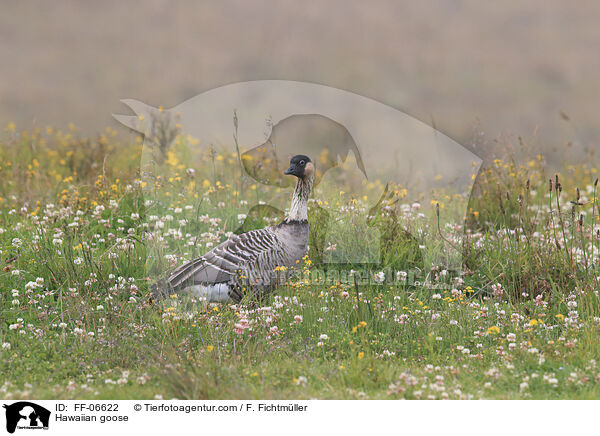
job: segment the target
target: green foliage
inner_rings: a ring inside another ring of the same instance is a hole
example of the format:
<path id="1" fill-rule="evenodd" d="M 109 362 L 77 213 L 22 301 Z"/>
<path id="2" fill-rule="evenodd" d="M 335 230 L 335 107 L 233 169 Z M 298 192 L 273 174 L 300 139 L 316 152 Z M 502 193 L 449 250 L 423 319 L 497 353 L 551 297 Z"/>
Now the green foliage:
<path id="1" fill-rule="evenodd" d="M 413 229 L 438 230 L 414 215 L 390 212 L 403 196 L 386 199 L 366 223 L 382 235 L 380 266 L 326 264 L 324 260 L 335 244 L 354 243 L 339 221 L 358 222 L 367 205 L 359 199 L 345 200 L 340 193 L 328 193 L 310 203 L 311 251 L 298 268 L 303 272 L 260 302 L 247 295 L 239 305 L 208 305 L 179 295 L 158 303 L 150 299 L 151 274 L 200 254 L 238 229 L 259 227 L 277 220 L 281 212 L 264 207 L 239 218 L 241 201 L 266 188 L 239 180 L 228 171 L 239 171 L 234 156 L 210 152 L 204 171 L 189 172 L 182 163 L 194 159 L 167 149 L 164 156 L 173 176 L 150 181 L 141 178 L 133 162 L 141 156 L 140 144 L 114 144 L 110 132 L 96 140 L 77 139 L 63 133 L 36 134 L 0 143 L 0 298 L 0 396 L 7 398 L 263 398 L 600 398 L 598 383 L 600 305 L 597 292 L 598 215 L 593 167 L 582 166 L 568 171 L 561 189 L 549 191 L 541 163 L 520 168 L 501 162 L 485 169 L 471 202 L 464 245 L 466 273 L 456 276 L 440 267 L 426 268 Z M 162 197 L 152 197 L 152 184 L 160 186 Z M 348 271 L 363 268 L 360 279 Z M 204 181 L 198 174 L 211 174 Z"/>

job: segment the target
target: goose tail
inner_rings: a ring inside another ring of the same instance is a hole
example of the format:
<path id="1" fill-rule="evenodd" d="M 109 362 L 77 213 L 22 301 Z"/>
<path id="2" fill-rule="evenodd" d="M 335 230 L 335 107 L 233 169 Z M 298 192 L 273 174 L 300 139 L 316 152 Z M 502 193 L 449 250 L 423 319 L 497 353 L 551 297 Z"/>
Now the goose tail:
<path id="1" fill-rule="evenodd" d="M 153 297 L 156 301 L 160 301 L 174 294 L 184 294 L 197 298 L 202 301 L 211 302 L 226 302 L 231 299 L 238 301 L 241 297 L 239 290 L 229 281 L 223 280 L 229 277 L 224 274 L 217 274 L 213 277 L 205 274 L 207 281 L 199 282 L 194 280 L 195 275 L 206 266 L 203 258 L 197 258 L 182 265 L 171 273 L 167 278 L 160 279 L 153 284 L 150 289 Z"/>
<path id="2" fill-rule="evenodd" d="M 231 285 L 226 283 L 209 284 L 193 285 L 186 287 L 175 289 L 169 285 L 168 281 L 164 280 L 155 283 L 150 287 L 152 298 L 157 302 L 161 301 L 173 294 L 185 294 L 197 298 L 198 300 L 210 303 L 235 301 L 239 301 L 242 296 L 233 290 Z"/>

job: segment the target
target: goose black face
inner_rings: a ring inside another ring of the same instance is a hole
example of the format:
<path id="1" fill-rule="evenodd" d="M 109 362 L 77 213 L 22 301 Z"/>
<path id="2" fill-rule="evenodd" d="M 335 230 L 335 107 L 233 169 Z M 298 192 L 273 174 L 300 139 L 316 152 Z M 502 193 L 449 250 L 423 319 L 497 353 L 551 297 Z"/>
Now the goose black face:
<path id="1" fill-rule="evenodd" d="M 286 175 L 293 175 L 300 178 L 304 178 L 312 167 L 311 159 L 304 155 L 295 155 L 290 161 L 290 167 L 283 173 Z M 307 166 L 308 168 L 309 171 L 307 171 Z"/>

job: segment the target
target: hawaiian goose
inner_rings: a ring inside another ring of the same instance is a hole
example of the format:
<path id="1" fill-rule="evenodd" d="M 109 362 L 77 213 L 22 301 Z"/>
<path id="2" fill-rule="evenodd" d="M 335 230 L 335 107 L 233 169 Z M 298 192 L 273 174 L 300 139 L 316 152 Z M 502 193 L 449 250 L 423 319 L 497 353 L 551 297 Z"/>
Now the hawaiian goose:
<path id="1" fill-rule="evenodd" d="M 162 293 L 188 293 L 212 302 L 240 301 L 244 293 L 252 292 L 257 295 L 265 295 L 275 286 L 277 277 L 275 271 L 277 267 L 293 267 L 306 255 L 309 236 L 309 229 L 307 213 L 307 203 L 313 184 L 315 169 L 313 162 L 306 156 L 298 155 L 291 158 L 290 167 L 283 173 L 298 177 L 288 216 L 279 224 L 233 236 L 203 255 L 188 262 L 177 268 L 168 278 L 163 286 Z"/>

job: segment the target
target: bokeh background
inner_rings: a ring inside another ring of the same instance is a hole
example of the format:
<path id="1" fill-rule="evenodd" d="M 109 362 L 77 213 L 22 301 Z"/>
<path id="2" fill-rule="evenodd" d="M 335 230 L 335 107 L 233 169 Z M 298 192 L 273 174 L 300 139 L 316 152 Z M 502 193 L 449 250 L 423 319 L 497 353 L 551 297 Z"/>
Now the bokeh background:
<path id="1" fill-rule="evenodd" d="M 15 122 L 19 129 L 50 125 L 62 128 L 73 122 L 82 135 L 93 135 L 109 125 L 125 132 L 111 117 L 111 113 L 128 113 L 119 99 L 136 98 L 154 106 L 172 107 L 201 92 L 228 83 L 257 79 L 282 79 L 308 81 L 341 88 L 379 100 L 424 121 L 465 145 L 484 134 L 489 149 L 522 138 L 539 145 L 550 154 L 557 150 L 574 156 L 596 147 L 599 140 L 600 72 L 600 3 L 592 1 L 565 2 L 560 0 L 483 2 L 472 0 L 442 0 L 423 2 L 380 1 L 376 2 L 346 1 L 263 1 L 173 2 L 162 0 L 127 2 L 116 0 L 89 2 L 59 0 L 26 2 L 2 1 L 0 19 L 0 122 Z"/>

